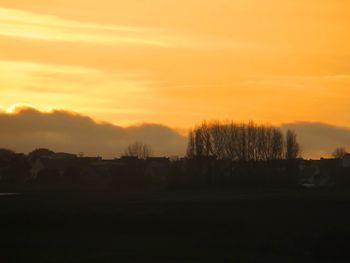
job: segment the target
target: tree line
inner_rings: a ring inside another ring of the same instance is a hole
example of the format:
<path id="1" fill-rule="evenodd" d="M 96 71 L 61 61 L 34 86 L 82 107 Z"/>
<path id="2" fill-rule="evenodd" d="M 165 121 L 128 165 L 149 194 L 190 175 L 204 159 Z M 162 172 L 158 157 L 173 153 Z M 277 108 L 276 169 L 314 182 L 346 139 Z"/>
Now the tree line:
<path id="1" fill-rule="evenodd" d="M 227 159 L 235 161 L 259 161 L 289 159 L 295 159 L 299 157 L 300 153 L 300 147 L 295 132 L 289 130 L 284 134 L 281 129 L 268 125 L 258 124 L 252 121 L 246 123 L 224 122 L 215 121 L 211 122 L 204 122 L 193 129 L 189 132 L 188 138 L 187 157 L 189 158 L 214 156 L 219 159 Z"/>

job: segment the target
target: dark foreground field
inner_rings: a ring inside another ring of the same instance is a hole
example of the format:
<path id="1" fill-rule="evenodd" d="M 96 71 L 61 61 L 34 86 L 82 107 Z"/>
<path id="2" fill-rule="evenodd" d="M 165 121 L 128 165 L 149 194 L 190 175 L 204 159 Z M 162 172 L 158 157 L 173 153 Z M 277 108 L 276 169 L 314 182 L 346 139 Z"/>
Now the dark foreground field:
<path id="1" fill-rule="evenodd" d="M 0 262 L 182 262 L 350 262 L 350 193 L 336 193 L 330 190 L 304 190 L 281 192 L 268 191 L 257 193 L 253 191 L 200 191 L 194 193 L 185 192 L 150 194 L 78 193 L 47 193 L 0 196 L 0 221 L 1 227 Z"/>

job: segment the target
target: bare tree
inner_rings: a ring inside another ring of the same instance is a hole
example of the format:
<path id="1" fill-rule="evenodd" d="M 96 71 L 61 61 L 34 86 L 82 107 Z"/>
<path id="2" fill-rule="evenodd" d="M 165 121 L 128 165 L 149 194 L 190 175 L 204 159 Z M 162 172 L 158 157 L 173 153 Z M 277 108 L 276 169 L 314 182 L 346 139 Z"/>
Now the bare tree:
<path id="1" fill-rule="evenodd" d="M 225 125 L 223 125 L 216 121 L 212 123 L 210 127 L 211 143 L 211 148 L 212 154 L 219 158 L 220 159 L 225 159 L 226 157 L 225 147 L 227 144 L 227 135 Z"/>
<path id="2" fill-rule="evenodd" d="M 205 122 L 203 122 L 201 127 L 203 132 L 202 133 L 203 139 L 204 151 L 204 155 L 206 156 L 210 156 L 212 153 L 213 155 L 212 146 L 212 141 L 211 139 L 212 137 L 210 125 Z"/>
<path id="3" fill-rule="evenodd" d="M 198 126 L 195 130 L 194 135 L 195 133 L 195 155 L 198 157 L 202 157 L 204 154 L 204 143 L 203 132 L 201 128 L 199 127 Z"/>
<path id="4" fill-rule="evenodd" d="M 256 160 L 257 158 L 257 138 L 258 128 L 254 122 L 253 121 L 249 121 L 246 127 L 246 145 L 247 149 L 246 153 L 248 161 L 249 160 Z"/>
<path id="5" fill-rule="evenodd" d="M 273 129 L 272 140 L 272 158 L 270 159 L 276 160 L 283 159 L 283 152 L 284 148 L 283 141 L 283 134 L 280 129 L 275 128 Z"/>
<path id="6" fill-rule="evenodd" d="M 240 161 L 246 161 L 247 159 L 247 131 L 246 124 L 243 123 L 239 125 L 238 126 L 237 132 L 238 131 L 236 139 L 237 141 L 236 146 L 237 144 L 237 159 Z"/>
<path id="7" fill-rule="evenodd" d="M 239 159 L 238 158 L 238 149 L 237 151 L 238 145 L 238 127 L 232 123 L 226 123 L 228 124 L 222 126 L 223 141 L 223 145 L 224 159 L 235 160 Z"/>
<path id="8" fill-rule="evenodd" d="M 190 130 L 189 133 L 188 138 L 187 155 L 188 158 L 192 158 L 196 155 L 195 144 L 195 134 L 193 130 Z"/>
<path id="9" fill-rule="evenodd" d="M 129 144 L 127 148 L 124 151 L 124 156 L 137 157 L 141 159 L 145 159 L 148 157 L 152 156 L 153 152 L 150 146 L 146 144 L 140 142 L 136 142 L 132 144 Z"/>
<path id="10" fill-rule="evenodd" d="M 285 158 L 288 160 L 294 159 L 298 158 L 298 157 L 300 153 L 300 147 L 297 141 L 297 136 L 295 132 L 290 130 L 287 130 L 286 137 L 286 147 Z"/>
<path id="11" fill-rule="evenodd" d="M 336 148 L 332 154 L 332 155 L 334 158 L 338 158 L 340 159 L 344 157 L 347 153 L 347 150 L 343 147 L 339 147 L 337 148 Z"/>
<path id="12" fill-rule="evenodd" d="M 272 126 L 266 125 L 259 125 L 251 121 L 246 124 L 244 123 L 239 124 L 232 122 L 222 123 L 218 121 L 208 123 L 204 122 L 189 133 L 189 139 L 187 152 L 187 156 L 191 157 L 200 156 L 215 156 L 219 159 L 226 159 L 242 161 L 276 160 L 284 158 L 284 137 L 281 130 Z M 296 141 L 296 136 L 289 132 L 288 142 L 291 147 L 291 152 L 288 153 L 289 158 L 297 158 L 292 156 L 298 156 L 299 152 L 299 146 Z"/>

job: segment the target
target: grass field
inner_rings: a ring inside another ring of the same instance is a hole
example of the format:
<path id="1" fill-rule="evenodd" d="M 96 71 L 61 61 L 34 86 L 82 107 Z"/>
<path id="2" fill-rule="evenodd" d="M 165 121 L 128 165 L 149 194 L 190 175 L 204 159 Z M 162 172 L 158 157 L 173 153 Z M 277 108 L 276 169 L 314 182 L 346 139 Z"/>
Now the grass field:
<path id="1" fill-rule="evenodd" d="M 350 193 L 325 190 L 254 191 L 247 190 L 202 190 L 182 192 L 135 194 L 100 193 L 96 192 L 84 193 L 33 193 L 14 195 L 0 195 L 0 221 L 1 225 L 0 262 L 184 262 L 350 262 Z"/>

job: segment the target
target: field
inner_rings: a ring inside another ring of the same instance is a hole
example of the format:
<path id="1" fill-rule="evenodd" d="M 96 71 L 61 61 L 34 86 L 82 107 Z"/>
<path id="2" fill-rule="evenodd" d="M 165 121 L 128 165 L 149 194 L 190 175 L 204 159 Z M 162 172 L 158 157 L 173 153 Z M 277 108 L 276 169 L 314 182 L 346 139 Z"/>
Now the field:
<path id="1" fill-rule="evenodd" d="M 1 225 L 0 262 L 191 262 L 350 262 L 350 253 L 348 248 L 350 239 L 350 192 L 329 190 L 306 190 L 264 191 L 263 190 L 201 190 L 163 193 L 125 194 L 93 192 L 86 193 L 32 193 L 13 195 L 0 195 L 0 221 Z"/>

